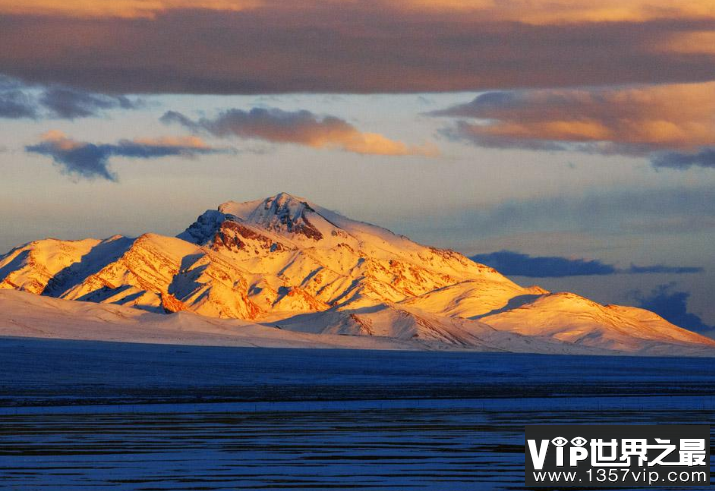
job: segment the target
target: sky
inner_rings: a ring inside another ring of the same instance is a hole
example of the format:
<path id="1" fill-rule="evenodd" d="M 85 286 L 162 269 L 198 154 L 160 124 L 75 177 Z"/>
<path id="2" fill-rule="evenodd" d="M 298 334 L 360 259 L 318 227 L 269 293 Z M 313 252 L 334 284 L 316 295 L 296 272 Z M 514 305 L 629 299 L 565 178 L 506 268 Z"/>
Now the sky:
<path id="1" fill-rule="evenodd" d="M 422 243 L 452 248 L 500 269 L 520 283 L 576 292 L 602 302 L 647 306 L 682 326 L 701 331 L 715 330 L 715 305 L 711 300 L 715 276 L 715 2 L 655 0 L 498 0 L 361 0 L 116 0 L 112 1 L 0 0 L 0 252 L 44 236 L 71 239 L 151 232 L 173 235 L 182 231 L 200 213 L 228 200 L 247 201 L 287 191 L 354 218 L 382 225 Z"/>

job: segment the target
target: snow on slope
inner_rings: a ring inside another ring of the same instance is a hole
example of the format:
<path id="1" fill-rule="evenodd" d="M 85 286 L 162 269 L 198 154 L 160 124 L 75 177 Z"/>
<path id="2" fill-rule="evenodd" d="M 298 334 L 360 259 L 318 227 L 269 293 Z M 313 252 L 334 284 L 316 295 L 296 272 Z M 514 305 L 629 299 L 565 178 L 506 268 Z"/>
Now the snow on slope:
<path id="1" fill-rule="evenodd" d="M 412 305 L 427 311 L 447 316 L 456 316 L 466 318 L 478 318 L 504 308 L 512 308 L 522 303 L 548 293 L 547 291 L 537 286 L 523 288 L 511 282 L 506 282 L 488 277 L 465 281 L 429 292 L 423 295 L 404 300 L 401 305 Z"/>
<path id="2" fill-rule="evenodd" d="M 179 237 L 228 256 L 246 270 L 262 277 L 254 301 L 265 315 L 274 316 L 287 310 L 274 306 L 283 292 L 305 301 L 301 311 L 325 310 L 330 307 L 358 308 L 388 302 L 397 302 L 469 279 L 488 279 L 497 283 L 503 283 L 520 292 L 520 287 L 490 268 L 474 263 L 458 253 L 422 246 L 379 227 L 348 219 L 300 198 L 282 193 L 266 200 L 238 204 L 231 201 L 221 205 L 218 211 L 209 211 L 203 215 Z"/>
<path id="3" fill-rule="evenodd" d="M 409 350 L 421 348 L 404 342 L 382 338 L 318 335 L 289 332 L 274 328 L 261 326 L 238 320 L 219 320 L 184 312 L 169 315 L 155 314 L 122 306 L 69 301 L 32 295 L 22 292 L 3 290 L 0 294 L 0 336 L 32 337 L 60 339 L 89 340 L 163 344 L 289 348 L 325 348 Z"/>
<path id="4" fill-rule="evenodd" d="M 0 258 L 0 289 L 15 289 L 38 294 L 42 293 L 50 280 L 56 275 L 70 266 L 80 261 L 81 257 L 85 255 L 101 241 L 90 239 L 78 241 L 62 241 L 55 239 L 46 239 L 33 242 L 16 248 Z"/>
<path id="5" fill-rule="evenodd" d="M 62 300 L 9 290 L 0 290 L 0 336 L 186 345 L 288 348 L 330 348 L 384 350 L 436 350 L 586 355 L 617 355 L 619 351 L 502 331 L 476 321 L 438 316 L 382 306 L 351 313 L 337 311 L 323 312 L 298 316 L 276 326 L 260 325 L 234 319 L 217 319 L 186 312 L 164 315 L 116 305 Z M 651 343 L 642 349 L 628 354 L 645 355 L 713 356 L 713 352 L 700 345 Z"/>
<path id="6" fill-rule="evenodd" d="M 651 352 L 655 354 L 663 353 L 663 344 L 671 345 L 673 352 L 678 346 L 693 347 L 701 347 L 705 350 L 714 350 L 715 341 L 687 330 L 676 327 L 654 313 L 641 309 L 610 305 L 604 306 L 574 294 L 568 293 L 558 293 L 543 296 L 533 301 L 515 308 L 481 318 L 481 321 L 490 325 L 499 330 L 512 332 L 530 336 L 546 337 L 577 345 L 594 346 L 627 352 Z"/>
<path id="7" fill-rule="evenodd" d="M 6 336 L 169 344 L 288 348 L 333 348 L 387 350 L 438 350 L 505 351 L 580 354 L 614 354 L 602 350 L 573 347 L 563 343 L 534 342 L 519 335 L 497 332 L 487 326 L 462 327 L 459 321 L 445 321 L 451 324 L 450 335 L 463 337 L 459 343 L 450 342 L 439 336 L 416 339 L 412 335 L 414 319 L 402 312 L 385 310 L 363 317 L 370 320 L 380 332 L 367 336 L 354 336 L 328 328 L 323 333 L 301 332 L 254 324 L 245 321 L 209 318 L 186 312 L 165 315 L 146 312 L 137 309 L 113 305 L 69 301 L 33 295 L 23 292 L 0 290 L 0 336 Z M 495 341 L 496 336 L 505 346 L 500 346 Z M 430 319 L 436 325 L 446 322 Z M 509 339 L 517 339 L 516 343 L 508 343 Z M 403 318 L 396 321 L 395 315 Z"/>
<path id="8" fill-rule="evenodd" d="M 155 313 L 192 312 L 210 318 L 247 320 L 306 332 L 371 337 L 388 336 L 395 339 L 483 349 L 547 351 L 565 342 L 577 347 L 615 349 L 627 352 L 664 352 L 684 346 L 712 346 L 712 342 L 671 325 L 656 315 L 628 307 L 605 307 L 573 295 L 552 295 L 538 287 L 521 287 L 493 269 L 473 262 L 457 252 L 427 247 L 379 227 L 349 219 L 301 198 L 282 193 L 273 197 L 244 203 L 228 202 L 206 212 L 176 238 L 147 233 L 136 240 L 118 236 L 106 240 L 62 241 L 51 239 L 30 243 L 0 257 L 0 288 L 20 290 L 51 297 L 131 307 Z"/>
<path id="9" fill-rule="evenodd" d="M 583 347 L 544 338 L 535 338 L 508 332 L 499 331 L 481 322 L 455 317 L 443 317 L 414 309 L 395 306 L 381 305 L 350 311 L 334 310 L 302 315 L 272 324 L 287 330 L 320 334 L 338 334 L 352 336 L 376 336 L 413 342 L 420 346 L 428 346 L 432 349 L 463 349 L 504 352 L 558 354 L 615 354 L 611 352 L 592 347 Z"/>

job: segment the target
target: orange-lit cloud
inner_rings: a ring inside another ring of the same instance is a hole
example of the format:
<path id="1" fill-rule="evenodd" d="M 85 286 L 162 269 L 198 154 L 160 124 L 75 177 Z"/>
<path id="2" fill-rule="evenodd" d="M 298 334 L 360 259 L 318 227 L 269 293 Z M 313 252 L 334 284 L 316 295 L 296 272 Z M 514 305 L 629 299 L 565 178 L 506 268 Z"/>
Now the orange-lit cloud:
<path id="1" fill-rule="evenodd" d="M 406 155 L 421 155 L 431 157 L 435 157 L 439 155 L 439 151 L 434 144 L 428 144 L 420 146 L 409 146 L 402 142 L 391 140 L 379 134 L 371 133 L 362 133 L 355 130 L 346 133 L 334 141 L 329 141 L 323 146 L 339 148 L 349 152 L 361 154 L 397 156 Z"/>
<path id="2" fill-rule="evenodd" d="M 541 90 L 485 93 L 469 103 L 436 112 L 437 115 L 459 117 L 463 121 L 449 132 L 454 136 L 489 146 L 535 148 L 554 148 L 563 143 L 585 144 L 606 143 L 604 150 L 628 153 L 647 153 L 660 150 L 690 151 L 715 144 L 715 83 L 613 89 Z"/>
<path id="3" fill-rule="evenodd" d="M 347 7 L 363 11 L 376 10 L 409 13 L 416 12 L 474 14 L 487 21 L 523 22 L 530 24 L 544 24 L 606 22 L 640 22 L 661 19 L 715 19 L 715 7 L 711 0 L 692 0 L 680 2 L 669 0 L 550 0 L 362 0 L 303 0 L 288 2 L 281 0 L 28 0 L 20 2 L 13 0 L 0 0 L 0 12 L 8 14 L 59 15 L 81 17 L 98 17 L 151 18 L 158 14 L 173 10 L 213 10 L 233 12 L 256 8 L 278 13 L 285 11 L 326 9 Z"/>
<path id="4" fill-rule="evenodd" d="M 29 0 L 25 1 L 5 0 L 0 0 L 0 13 L 9 14 L 21 14 L 51 16 L 90 17 L 150 18 L 156 15 L 170 10 L 183 9 L 237 11 L 255 7 L 259 4 L 259 0 Z"/>
<path id="5" fill-rule="evenodd" d="M 670 0 L 505 0 L 398 0 L 383 2 L 389 5 L 400 5 L 408 9 L 441 12 L 457 11 L 463 13 L 475 13 L 489 20 L 522 22 L 532 24 L 542 24 L 609 22 L 640 22 L 661 19 L 676 19 L 680 18 L 699 19 L 715 19 L 715 3 L 710 0 L 697 0 L 678 2 Z"/>
<path id="6" fill-rule="evenodd" d="M 147 138 L 138 138 L 131 140 L 135 143 L 142 145 L 149 146 L 172 147 L 203 149 L 207 149 L 211 147 L 202 139 L 196 136 L 178 136 L 180 137 L 170 136 L 171 137 Z"/>
<path id="7" fill-rule="evenodd" d="M 693 32 L 678 33 L 674 34 L 664 41 L 658 44 L 659 49 L 668 52 L 688 54 L 698 53 L 715 55 L 715 31 L 695 31 Z"/>
<path id="8" fill-rule="evenodd" d="M 166 123 L 178 123 L 194 131 L 204 131 L 219 137 L 234 136 L 249 139 L 256 139 L 276 143 L 291 143 L 319 149 L 325 148 L 336 149 L 359 154 L 382 155 L 394 156 L 417 155 L 435 156 L 438 152 L 434 146 L 411 146 L 375 133 L 364 133 L 342 119 L 331 116 L 322 117 L 305 110 L 290 112 L 276 109 L 255 108 L 249 111 L 234 109 L 225 111 L 216 118 L 194 121 L 177 112 L 168 112 L 161 119 Z"/>
<path id="9" fill-rule="evenodd" d="M 50 130 L 41 135 L 41 141 L 45 143 L 52 143 L 54 147 L 59 150 L 66 151 L 72 150 L 80 147 L 84 144 L 70 138 L 63 132 L 59 130 Z"/>
<path id="10" fill-rule="evenodd" d="M 495 90 L 504 89 L 704 82 L 715 80 L 715 55 L 710 42 L 715 31 L 715 2 L 698 0 L 679 2 L 660 0 L 463 0 L 439 1 L 415 0 L 121 0 L 18 1 L 0 0 L 0 74 L 48 85 L 58 83 L 102 93 L 196 93 L 215 94 L 318 93 L 374 93 Z"/>
<path id="11" fill-rule="evenodd" d="M 121 140 L 120 143 L 131 144 L 148 147 L 182 148 L 189 149 L 207 149 L 211 148 L 204 140 L 196 136 L 165 136 L 167 137 L 149 138 L 137 138 L 130 140 Z M 46 142 L 51 142 L 57 148 L 63 150 L 72 150 L 86 145 L 86 142 L 80 142 L 69 137 L 63 132 L 59 130 L 50 130 L 41 135 L 41 141 Z"/>

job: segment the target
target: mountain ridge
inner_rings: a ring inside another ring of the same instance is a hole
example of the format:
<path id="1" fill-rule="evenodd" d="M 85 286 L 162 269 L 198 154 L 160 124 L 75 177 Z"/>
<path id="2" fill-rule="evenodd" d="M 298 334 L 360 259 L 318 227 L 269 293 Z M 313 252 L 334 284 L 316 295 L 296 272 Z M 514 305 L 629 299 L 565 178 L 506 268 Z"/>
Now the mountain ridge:
<path id="1" fill-rule="evenodd" d="M 603 306 L 573 294 L 552 293 L 538 287 L 522 287 L 488 266 L 479 264 L 454 251 L 425 246 L 383 228 L 344 217 L 307 200 L 283 192 L 269 198 L 241 203 L 232 200 L 204 213 L 175 238 L 149 233 L 133 239 L 117 235 L 103 240 L 62 241 L 51 239 L 29 242 L 0 257 L 0 288 L 69 300 L 125 306 L 159 314 L 187 311 L 210 318 L 236 319 L 287 330 L 307 329 L 305 321 L 312 322 L 311 334 L 337 334 L 435 342 L 454 347 L 485 347 L 480 337 L 488 332 L 498 350 L 519 349 L 530 338 L 539 352 L 553 350 L 543 342 L 635 353 L 642 351 L 667 352 L 667 346 L 715 348 L 715 341 L 679 328 L 652 313 L 628 307 Z"/>

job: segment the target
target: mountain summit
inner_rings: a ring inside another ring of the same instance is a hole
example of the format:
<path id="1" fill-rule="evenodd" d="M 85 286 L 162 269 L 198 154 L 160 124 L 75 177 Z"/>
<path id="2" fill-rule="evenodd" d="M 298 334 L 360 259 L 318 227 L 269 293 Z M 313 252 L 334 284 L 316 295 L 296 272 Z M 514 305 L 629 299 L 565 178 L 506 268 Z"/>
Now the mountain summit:
<path id="1" fill-rule="evenodd" d="M 119 305 L 156 313 L 191 312 L 212 318 L 236 319 L 312 334 L 336 334 L 392 338 L 421 346 L 519 351 L 570 352 L 577 348 L 660 354 L 715 348 L 713 341 L 677 327 L 650 312 L 629 307 L 603 306 L 572 294 L 553 294 L 538 287 L 521 287 L 489 267 L 474 262 L 453 251 L 423 246 L 382 228 L 350 219 L 298 197 L 282 193 L 262 200 L 239 203 L 230 201 L 206 212 L 175 238 L 148 233 L 135 239 L 117 236 L 104 240 L 61 241 L 53 239 L 40 240 L 16 248 L 0 258 L 0 287 L 61 299 Z"/>
<path id="2" fill-rule="evenodd" d="M 301 235 L 318 241 L 324 237 L 309 219 L 325 221 L 306 200 L 292 196 L 286 193 L 279 193 L 278 195 L 261 200 L 241 203 L 231 201 L 220 205 L 217 211 L 210 210 L 199 217 L 197 221 L 178 237 L 200 244 L 204 244 L 212 238 L 216 238 L 215 234 L 222 231 L 222 226 L 227 223 L 251 225 L 280 234 Z M 226 229 L 230 230 L 236 225 L 227 225 Z"/>

